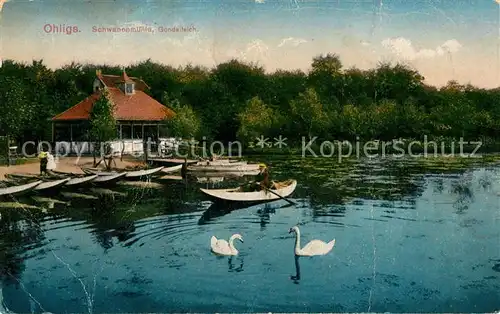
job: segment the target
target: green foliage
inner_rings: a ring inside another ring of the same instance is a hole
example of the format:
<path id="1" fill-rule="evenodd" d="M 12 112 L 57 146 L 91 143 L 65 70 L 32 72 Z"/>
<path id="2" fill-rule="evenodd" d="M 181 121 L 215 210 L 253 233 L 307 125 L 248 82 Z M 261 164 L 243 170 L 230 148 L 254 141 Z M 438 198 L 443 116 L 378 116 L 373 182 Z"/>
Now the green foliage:
<path id="1" fill-rule="evenodd" d="M 100 98 L 95 102 L 92 108 L 90 115 L 90 138 L 93 142 L 100 143 L 110 141 L 117 138 L 116 121 L 114 117 L 114 105 L 107 89 L 104 89 L 101 94 Z"/>
<path id="2" fill-rule="evenodd" d="M 0 136 L 0 165 L 7 164 L 8 158 L 9 148 L 8 137 L 6 136 Z"/>
<path id="3" fill-rule="evenodd" d="M 219 64 L 213 69 L 192 65 L 177 68 L 148 60 L 126 67 L 127 75 L 143 79 L 149 87 L 145 92 L 177 111 L 176 117 L 167 123 L 173 134 L 187 138 L 202 135 L 211 140 L 231 141 L 236 138 L 249 139 L 258 134 L 270 138 L 282 135 L 288 138 L 288 142 L 301 141 L 302 136 L 316 136 L 330 140 L 339 140 L 360 138 L 388 140 L 401 137 L 422 139 L 424 134 L 429 137 L 464 138 L 471 141 L 482 138 L 500 140 L 500 88 L 488 90 L 452 81 L 441 89 L 426 85 L 422 76 L 415 70 L 406 65 L 384 63 L 371 70 L 344 69 L 338 55 L 331 53 L 313 58 L 309 73 L 298 70 L 278 70 L 269 74 L 260 66 L 235 60 Z M 104 74 L 121 74 L 121 66 L 73 63 L 54 70 L 47 68 L 42 61 L 34 61 L 27 64 L 4 60 L 0 73 L 0 135 L 11 135 L 19 141 L 49 139 L 51 130 L 49 119 L 76 104 L 91 94 L 96 70 L 101 69 Z M 104 141 L 114 138 L 116 133 L 107 100 L 102 99 L 94 110 L 92 140 Z"/>
<path id="4" fill-rule="evenodd" d="M 292 115 L 296 125 L 296 130 L 300 130 L 302 134 L 306 135 L 310 138 L 316 134 L 321 133 L 328 125 L 328 116 L 317 94 L 313 88 L 308 88 L 304 93 L 300 93 L 297 98 L 291 101 L 290 106 Z"/>
<path id="5" fill-rule="evenodd" d="M 26 87 L 22 80 L 22 79 L 14 77 L 0 75 L 0 135 L 7 135 L 18 136 L 22 134 L 23 130 L 29 123 L 34 116 L 34 108 L 30 106 L 27 96 Z"/>
<path id="6" fill-rule="evenodd" d="M 187 105 L 182 105 L 178 101 L 174 99 L 167 102 L 170 108 L 172 108 L 176 114 L 173 118 L 166 120 L 165 123 L 170 131 L 171 135 L 175 137 L 179 137 L 185 139 L 190 139 L 195 138 L 198 136 L 201 129 L 201 123 L 200 119 L 196 113 L 191 106 Z M 168 99 L 168 96 L 165 97 Z"/>
<path id="7" fill-rule="evenodd" d="M 240 127 L 237 133 L 238 139 L 245 142 L 250 142 L 261 136 L 271 134 L 274 126 L 279 123 L 279 119 L 271 108 L 264 103 L 259 97 L 255 97 L 247 102 L 247 105 L 243 112 L 238 115 Z"/>

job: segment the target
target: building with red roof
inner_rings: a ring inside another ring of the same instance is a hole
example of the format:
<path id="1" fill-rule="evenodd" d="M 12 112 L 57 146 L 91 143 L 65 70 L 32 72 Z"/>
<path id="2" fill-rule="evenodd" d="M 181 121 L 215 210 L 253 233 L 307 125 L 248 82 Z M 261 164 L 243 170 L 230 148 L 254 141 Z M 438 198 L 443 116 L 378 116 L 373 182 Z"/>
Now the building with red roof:
<path id="1" fill-rule="evenodd" d="M 124 70 L 122 75 L 104 75 L 98 69 L 93 85 L 94 93 L 70 108 L 52 118 L 53 128 L 53 142 L 68 142 L 77 146 L 88 141 L 87 136 L 89 125 L 89 119 L 93 105 L 101 96 L 104 89 L 108 90 L 110 98 L 114 105 L 114 116 L 117 122 L 117 140 L 121 142 L 140 141 L 141 143 L 149 138 L 153 142 L 160 138 L 166 136 L 165 120 L 175 116 L 175 112 L 148 95 L 149 86 L 143 80 L 133 77 L 129 77 Z M 71 146 L 72 151 L 76 150 Z"/>

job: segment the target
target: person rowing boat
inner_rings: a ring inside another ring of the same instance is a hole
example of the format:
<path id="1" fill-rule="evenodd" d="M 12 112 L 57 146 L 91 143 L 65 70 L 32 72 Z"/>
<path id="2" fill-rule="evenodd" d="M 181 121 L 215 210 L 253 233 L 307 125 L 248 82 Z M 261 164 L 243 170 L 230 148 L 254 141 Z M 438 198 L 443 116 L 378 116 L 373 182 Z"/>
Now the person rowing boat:
<path id="1" fill-rule="evenodd" d="M 266 190 L 270 189 L 274 187 L 274 182 L 270 180 L 270 176 L 268 167 L 264 163 L 260 163 L 262 164 L 259 164 L 259 172 L 256 176 L 256 181 L 251 181 L 245 186 L 249 186 L 250 191 L 257 191 Z"/>

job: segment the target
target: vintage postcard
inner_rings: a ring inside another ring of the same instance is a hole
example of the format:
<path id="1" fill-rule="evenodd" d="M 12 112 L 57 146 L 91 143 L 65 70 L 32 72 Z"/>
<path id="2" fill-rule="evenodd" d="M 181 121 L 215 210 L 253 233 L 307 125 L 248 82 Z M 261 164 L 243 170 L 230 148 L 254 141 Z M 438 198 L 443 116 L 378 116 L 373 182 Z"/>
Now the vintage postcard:
<path id="1" fill-rule="evenodd" d="M 217 313 L 236 312 L 491 313 L 500 311 L 500 0 L 233 0 L 0 0 L 0 313 Z"/>

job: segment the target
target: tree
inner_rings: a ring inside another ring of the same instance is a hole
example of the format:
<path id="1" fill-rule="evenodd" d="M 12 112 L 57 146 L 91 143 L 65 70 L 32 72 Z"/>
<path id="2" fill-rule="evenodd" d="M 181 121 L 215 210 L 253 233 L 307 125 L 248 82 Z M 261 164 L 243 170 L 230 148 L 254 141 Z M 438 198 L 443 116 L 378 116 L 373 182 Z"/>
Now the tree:
<path id="1" fill-rule="evenodd" d="M 185 139 L 190 138 L 194 138 L 199 135 L 201 127 L 201 122 L 198 114 L 194 111 L 192 107 L 188 105 L 184 105 L 180 104 L 177 100 L 168 100 L 169 107 L 171 107 L 175 113 L 175 116 L 166 120 L 166 125 L 170 130 L 172 136 L 176 137 L 180 137 Z"/>
<path id="2" fill-rule="evenodd" d="M 26 88 L 21 79 L 16 77 L 7 77 L 0 74 L 0 135 L 5 135 L 17 137 L 21 135 L 23 131 L 27 128 L 28 122 L 32 119 L 34 111 L 28 100 Z"/>
<path id="3" fill-rule="evenodd" d="M 319 133 L 323 131 L 328 124 L 328 116 L 321 103 L 317 94 L 314 89 L 308 88 L 304 93 L 300 93 L 297 98 L 291 101 L 290 105 L 294 121 L 299 129 L 307 134 L 309 138 L 313 138 L 313 133 Z"/>
<path id="4" fill-rule="evenodd" d="M 323 103 L 336 107 L 342 102 L 344 93 L 343 89 L 342 74 L 342 63 L 338 55 L 333 53 L 329 53 L 327 54 L 314 57 L 311 66 L 312 68 L 309 74 L 308 79 L 310 86 L 314 87 Z"/>
<path id="5" fill-rule="evenodd" d="M 390 63 L 380 63 L 376 69 L 369 72 L 370 79 L 373 90 L 373 97 L 376 102 L 387 99 L 391 100 L 395 100 L 399 103 L 404 102 L 408 97 L 413 96 L 418 98 L 423 92 L 423 83 L 424 77 L 415 70 L 404 64 L 391 65 Z"/>
<path id="6" fill-rule="evenodd" d="M 274 119 L 274 111 L 266 105 L 259 97 L 255 97 L 248 101 L 245 109 L 240 113 L 238 115 L 240 126 L 237 133 L 238 139 L 248 142 L 252 141 L 261 136 L 268 136 L 271 131 L 272 131 Z"/>
<path id="7" fill-rule="evenodd" d="M 96 150 L 99 146 L 99 150 L 103 156 L 104 155 L 102 149 L 108 150 L 108 141 L 115 139 L 117 135 L 116 121 L 114 117 L 114 111 L 115 107 L 111 98 L 108 89 L 103 89 L 99 98 L 93 105 L 90 115 L 90 137 L 94 145 L 93 153 L 94 159 L 94 167 L 96 167 Z M 105 166 L 110 169 L 110 161 L 107 165 L 104 159 Z"/>

